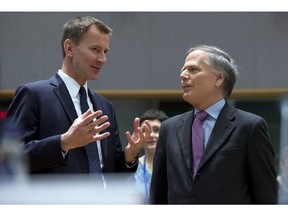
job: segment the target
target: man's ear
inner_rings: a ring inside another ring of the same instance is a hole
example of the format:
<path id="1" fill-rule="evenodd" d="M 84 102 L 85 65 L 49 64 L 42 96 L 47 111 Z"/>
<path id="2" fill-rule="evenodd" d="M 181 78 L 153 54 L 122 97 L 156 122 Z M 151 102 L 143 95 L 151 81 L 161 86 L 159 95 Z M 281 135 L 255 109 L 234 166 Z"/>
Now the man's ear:
<path id="1" fill-rule="evenodd" d="M 225 79 L 225 77 L 223 73 L 218 73 L 217 72 L 216 77 L 215 85 L 219 87 L 221 86 Z"/>
<path id="2" fill-rule="evenodd" d="M 71 57 L 73 54 L 73 41 L 72 43 L 71 39 L 66 39 L 64 42 L 63 47 L 64 45 L 64 50 L 66 55 Z"/>

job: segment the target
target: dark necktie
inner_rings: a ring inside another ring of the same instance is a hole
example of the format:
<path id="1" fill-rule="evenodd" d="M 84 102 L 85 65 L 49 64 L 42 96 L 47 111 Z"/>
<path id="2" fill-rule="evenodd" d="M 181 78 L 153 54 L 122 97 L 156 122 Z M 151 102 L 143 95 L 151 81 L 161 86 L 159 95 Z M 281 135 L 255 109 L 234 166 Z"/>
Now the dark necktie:
<path id="1" fill-rule="evenodd" d="M 204 147 L 204 131 L 202 123 L 206 119 L 208 115 L 205 111 L 201 111 L 196 114 L 192 127 L 192 138 L 193 158 L 193 177 L 195 176 L 198 169 L 199 164 L 203 153 Z"/>
<path id="2" fill-rule="evenodd" d="M 101 173 L 100 161 L 99 158 L 97 144 L 96 142 L 92 142 L 85 146 L 85 149 L 87 154 L 89 165 L 89 173 Z M 87 96 L 85 88 L 82 86 L 79 91 L 80 97 L 80 102 L 81 112 L 83 113 L 87 111 L 89 107 L 87 101 Z"/>

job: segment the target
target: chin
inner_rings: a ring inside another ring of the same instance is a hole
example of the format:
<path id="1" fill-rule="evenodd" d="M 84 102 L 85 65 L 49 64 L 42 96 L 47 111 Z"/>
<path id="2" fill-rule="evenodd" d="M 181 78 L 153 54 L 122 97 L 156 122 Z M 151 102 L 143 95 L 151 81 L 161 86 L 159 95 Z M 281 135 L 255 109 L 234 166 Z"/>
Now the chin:
<path id="1" fill-rule="evenodd" d="M 88 81 L 89 80 L 97 80 L 98 79 L 98 75 L 94 76 L 89 77 Z"/>
<path id="2" fill-rule="evenodd" d="M 190 93 L 185 93 L 184 91 L 182 98 L 183 96 L 183 100 L 187 102 L 189 102 L 190 95 L 188 94 Z"/>
<path id="3" fill-rule="evenodd" d="M 191 96 L 190 96 L 183 94 L 183 100 L 193 106 L 192 103 L 193 105 L 193 100 L 191 100 Z"/>
<path id="4" fill-rule="evenodd" d="M 155 151 L 156 147 L 156 143 L 155 145 L 147 146 L 147 150 L 150 151 Z"/>

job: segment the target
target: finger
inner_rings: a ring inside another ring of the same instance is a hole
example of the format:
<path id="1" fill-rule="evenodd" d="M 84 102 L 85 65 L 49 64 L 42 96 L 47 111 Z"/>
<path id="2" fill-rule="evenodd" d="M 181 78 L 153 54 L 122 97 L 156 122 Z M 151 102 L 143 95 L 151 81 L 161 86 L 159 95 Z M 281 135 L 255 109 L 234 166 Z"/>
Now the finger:
<path id="1" fill-rule="evenodd" d="M 142 130 L 140 127 L 138 127 L 137 132 L 139 137 L 137 141 L 137 143 L 142 142 L 146 139 L 145 138 Z"/>
<path id="2" fill-rule="evenodd" d="M 81 115 L 81 118 L 84 119 L 86 118 L 92 113 L 90 109 L 89 108 L 86 112 Z"/>
<path id="3" fill-rule="evenodd" d="M 134 120 L 134 128 L 133 126 L 135 133 L 138 129 L 139 126 L 140 128 L 140 118 L 136 117 Z"/>
<path id="4" fill-rule="evenodd" d="M 134 142 L 132 138 L 132 136 L 128 130 L 125 134 L 128 141 L 128 143 L 133 144 L 131 143 L 135 143 Z"/>
<path id="5" fill-rule="evenodd" d="M 148 128 L 147 131 L 148 129 L 151 133 L 152 130 L 152 127 L 149 121 L 148 120 L 144 120 L 146 121 L 144 122 L 146 127 Z"/>
<path id="6" fill-rule="evenodd" d="M 145 135 L 143 136 L 148 137 L 149 137 L 151 133 L 152 129 L 151 130 L 151 126 L 149 122 L 150 121 L 145 121 L 142 127 L 142 131 L 143 131 Z"/>
<path id="7" fill-rule="evenodd" d="M 93 137 L 93 139 L 94 141 L 101 140 L 110 136 L 110 133 L 108 132 L 106 132 L 102 134 L 95 134 Z"/>
<path id="8" fill-rule="evenodd" d="M 110 126 L 110 122 L 105 122 L 105 123 L 98 127 L 95 127 L 91 130 L 93 134 L 96 134 L 101 132 L 106 129 Z"/>
<path id="9" fill-rule="evenodd" d="M 102 115 L 103 112 L 101 110 L 97 110 L 97 111 L 92 113 L 90 110 L 90 114 L 87 116 L 84 117 L 86 118 L 83 118 L 83 124 L 85 124 L 85 125 L 90 123 L 96 118 L 97 118 Z"/>
<path id="10" fill-rule="evenodd" d="M 104 115 L 105 116 L 102 116 L 94 121 L 91 122 L 89 126 L 88 126 L 90 130 L 94 128 L 95 127 L 97 127 L 102 124 L 108 120 L 108 116 Z"/>

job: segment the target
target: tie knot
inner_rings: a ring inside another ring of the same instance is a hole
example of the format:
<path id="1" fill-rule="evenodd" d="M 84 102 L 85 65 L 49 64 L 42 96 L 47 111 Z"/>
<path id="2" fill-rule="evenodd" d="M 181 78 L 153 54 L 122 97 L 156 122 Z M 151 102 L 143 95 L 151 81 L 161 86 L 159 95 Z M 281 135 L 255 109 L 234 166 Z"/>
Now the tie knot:
<path id="1" fill-rule="evenodd" d="M 81 86 L 79 92 L 81 97 L 82 96 L 86 96 L 86 92 L 85 87 Z"/>
<path id="2" fill-rule="evenodd" d="M 208 114 L 208 113 L 204 111 L 199 111 L 201 112 L 196 113 L 196 117 L 194 117 L 202 122 L 207 118 Z"/>

